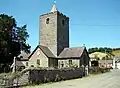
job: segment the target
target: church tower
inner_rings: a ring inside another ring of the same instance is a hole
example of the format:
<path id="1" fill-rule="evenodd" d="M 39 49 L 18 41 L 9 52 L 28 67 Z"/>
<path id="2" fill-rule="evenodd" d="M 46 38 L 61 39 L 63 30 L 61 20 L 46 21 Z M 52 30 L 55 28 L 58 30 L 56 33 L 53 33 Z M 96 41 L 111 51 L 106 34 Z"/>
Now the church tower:
<path id="1" fill-rule="evenodd" d="M 52 51 L 54 55 L 58 56 L 64 48 L 69 47 L 69 17 L 66 16 L 58 11 L 55 4 L 54 4 L 50 12 L 46 14 L 41 15 L 40 18 L 40 27 L 39 31 L 40 30 L 39 38 L 40 42 L 39 40 L 40 45 L 46 46 L 47 47 Z"/>

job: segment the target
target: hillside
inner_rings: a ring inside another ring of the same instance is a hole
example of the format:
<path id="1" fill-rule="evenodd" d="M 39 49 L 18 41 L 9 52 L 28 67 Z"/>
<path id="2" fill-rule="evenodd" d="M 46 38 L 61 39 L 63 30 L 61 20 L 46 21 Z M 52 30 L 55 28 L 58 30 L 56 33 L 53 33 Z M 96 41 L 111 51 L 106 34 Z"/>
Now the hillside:
<path id="1" fill-rule="evenodd" d="M 120 56 L 120 50 L 114 50 L 113 49 L 112 54 L 116 56 Z"/>
<path id="2" fill-rule="evenodd" d="M 88 55 L 90 56 L 88 57 L 92 58 L 96 58 L 97 57 L 101 60 L 106 57 L 110 58 L 112 57 L 108 54 L 107 54 L 100 52 L 95 52 Z"/>

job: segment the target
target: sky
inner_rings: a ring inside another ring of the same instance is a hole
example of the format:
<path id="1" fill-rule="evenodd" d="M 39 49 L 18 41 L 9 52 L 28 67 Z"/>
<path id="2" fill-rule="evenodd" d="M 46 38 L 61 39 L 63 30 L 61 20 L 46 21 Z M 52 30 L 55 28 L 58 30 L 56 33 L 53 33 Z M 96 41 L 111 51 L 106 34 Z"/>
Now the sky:
<path id="1" fill-rule="evenodd" d="M 108 47 L 115 48 L 120 47 L 120 0 L 56 0 L 56 6 L 59 11 L 68 16 L 69 16 L 70 20 L 70 43 L 70 47 L 77 47 L 85 45 L 87 48 L 96 47 Z M 30 36 L 27 41 L 31 46 L 31 50 L 34 50 L 37 45 L 38 45 L 39 39 L 39 17 L 40 15 L 45 13 L 49 13 L 52 7 L 54 0 L 1 0 L 0 3 L 0 14 L 4 13 L 5 14 L 9 14 L 7 15 L 12 16 L 16 19 L 18 27 L 19 26 L 23 26 L 21 25 L 27 24 L 27 30 Z"/>

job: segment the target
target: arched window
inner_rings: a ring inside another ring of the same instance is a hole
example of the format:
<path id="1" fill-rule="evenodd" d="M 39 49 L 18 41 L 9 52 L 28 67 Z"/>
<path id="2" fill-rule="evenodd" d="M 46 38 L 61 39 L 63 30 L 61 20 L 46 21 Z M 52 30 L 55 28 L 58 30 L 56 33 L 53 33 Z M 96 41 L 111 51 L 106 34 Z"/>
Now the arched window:
<path id="1" fill-rule="evenodd" d="M 49 24 L 49 20 L 51 19 L 47 18 L 46 20 L 46 24 Z"/>

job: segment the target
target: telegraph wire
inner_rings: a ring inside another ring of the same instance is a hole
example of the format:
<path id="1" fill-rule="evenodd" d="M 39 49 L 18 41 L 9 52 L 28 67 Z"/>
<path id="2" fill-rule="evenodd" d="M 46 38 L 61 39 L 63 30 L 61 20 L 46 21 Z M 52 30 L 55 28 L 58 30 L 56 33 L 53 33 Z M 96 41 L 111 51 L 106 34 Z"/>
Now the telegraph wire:
<path id="1" fill-rule="evenodd" d="M 120 25 L 115 25 L 103 24 L 76 24 L 70 23 L 70 26 L 120 26 Z"/>

